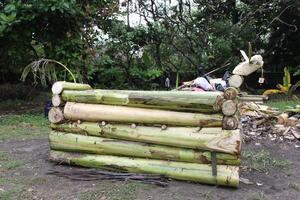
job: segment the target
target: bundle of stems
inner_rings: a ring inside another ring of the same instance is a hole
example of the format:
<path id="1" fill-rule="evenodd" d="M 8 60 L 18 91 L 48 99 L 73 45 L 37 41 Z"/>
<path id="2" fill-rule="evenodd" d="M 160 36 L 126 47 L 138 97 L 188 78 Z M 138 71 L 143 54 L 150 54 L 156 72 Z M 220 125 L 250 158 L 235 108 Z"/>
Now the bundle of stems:
<path id="1" fill-rule="evenodd" d="M 217 175 L 215 176 L 213 175 L 212 168 L 210 164 L 202 164 L 179 162 L 161 160 L 149 159 L 136 158 L 124 157 L 105 155 L 97 155 L 74 153 L 70 153 L 52 150 L 50 153 L 50 160 L 55 162 L 94 168 L 103 169 L 111 171 L 153 174 L 158 174 L 175 179 L 179 180 L 183 180 L 201 183 L 222 185 L 225 186 L 238 187 L 239 183 L 239 167 L 235 166 L 223 165 L 218 165 L 217 170 Z"/>
<path id="2" fill-rule="evenodd" d="M 77 152 L 97 154 L 126 156 L 155 159 L 168 160 L 196 163 L 211 163 L 211 153 L 207 151 L 202 151 L 190 149 L 171 147 L 160 145 L 151 144 L 113 139 L 81 135 L 69 133 L 59 132 L 52 131 L 49 136 L 49 140 L 51 149 L 57 150 Z M 217 153 L 216 156 L 218 165 L 219 164 L 239 165 L 240 163 L 239 156 L 222 153 Z"/>

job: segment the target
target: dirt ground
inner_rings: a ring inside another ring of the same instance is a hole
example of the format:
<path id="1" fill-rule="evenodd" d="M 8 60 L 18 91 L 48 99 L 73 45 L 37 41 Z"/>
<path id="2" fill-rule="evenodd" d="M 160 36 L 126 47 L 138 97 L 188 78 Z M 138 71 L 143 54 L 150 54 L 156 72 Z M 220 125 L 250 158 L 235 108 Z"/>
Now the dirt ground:
<path id="1" fill-rule="evenodd" d="M 292 200 L 299 199 L 300 191 L 300 162 L 299 151 L 290 144 L 283 144 L 266 141 L 258 145 L 254 142 L 243 145 L 243 151 L 248 152 L 258 152 L 262 149 L 268 150 L 273 158 L 289 161 L 288 167 L 281 169 L 277 166 L 269 167 L 262 172 L 244 167 L 241 168 L 241 178 L 247 178 L 255 184 L 249 185 L 241 183 L 238 189 L 229 188 L 196 184 L 178 181 L 170 181 L 169 186 L 165 188 L 132 181 L 127 182 L 121 181 L 75 181 L 47 174 L 51 169 L 66 168 L 70 168 L 70 166 L 59 166 L 49 162 L 48 159 L 49 148 L 47 138 L 27 140 L 7 140 L 0 143 L 0 150 L 7 152 L 11 159 L 20 161 L 22 164 L 14 168 L 0 171 L 0 199 L 99 199 L 103 200 L 110 199 L 120 199 L 162 200 L 160 199 L 172 200 L 227 199 L 255 199 L 259 200 L 270 199 L 288 199 Z M 250 161 L 246 160 L 245 164 Z"/>

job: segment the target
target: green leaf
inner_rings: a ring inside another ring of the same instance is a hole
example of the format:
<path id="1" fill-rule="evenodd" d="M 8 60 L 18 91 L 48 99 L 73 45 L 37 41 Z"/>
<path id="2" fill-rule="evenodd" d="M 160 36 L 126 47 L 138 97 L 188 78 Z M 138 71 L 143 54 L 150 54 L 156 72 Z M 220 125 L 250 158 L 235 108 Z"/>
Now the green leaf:
<path id="1" fill-rule="evenodd" d="M 12 14 L 7 16 L 7 22 L 9 23 L 13 22 L 16 18 L 16 13 L 12 13 Z"/>
<path id="2" fill-rule="evenodd" d="M 294 76 L 300 75 L 300 66 L 299 69 L 298 69 L 293 73 L 293 77 Z"/>
<path id="3" fill-rule="evenodd" d="M 7 13 L 11 13 L 11 12 L 16 10 L 16 9 L 15 5 L 11 4 L 9 4 L 4 7 L 4 11 Z"/>
<path id="4" fill-rule="evenodd" d="M 153 66 L 153 62 L 152 64 L 149 54 L 146 52 L 144 52 L 142 56 L 143 63 L 144 63 L 147 68 L 149 68 Z"/>
<path id="5" fill-rule="evenodd" d="M 16 13 L 12 13 L 11 15 L 6 15 L 2 13 L 0 15 L 0 20 L 1 20 L 7 23 L 10 23 L 14 21 L 16 17 Z"/>
<path id="6" fill-rule="evenodd" d="M 69 9 L 70 7 L 68 3 L 64 2 L 63 1 L 63 5 L 65 9 Z"/>

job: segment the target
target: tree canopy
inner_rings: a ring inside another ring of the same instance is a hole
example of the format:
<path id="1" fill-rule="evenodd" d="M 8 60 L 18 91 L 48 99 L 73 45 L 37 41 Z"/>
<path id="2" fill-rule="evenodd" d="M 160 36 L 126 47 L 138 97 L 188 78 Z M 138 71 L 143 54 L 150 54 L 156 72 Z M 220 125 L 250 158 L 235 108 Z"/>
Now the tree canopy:
<path id="1" fill-rule="evenodd" d="M 265 60 L 267 70 L 282 69 L 286 66 L 290 67 L 294 72 L 299 71 L 300 55 L 298 49 L 300 41 L 300 3 L 292 0 L 278 0 L 274 1 L 260 0 L 221 0 L 213 1 L 199 0 L 195 1 L 189 0 L 134 0 L 121 2 L 117 1 L 69 0 L 53 0 L 37 1 L 8 0 L 0 2 L 0 82 L 14 82 L 19 81 L 21 73 L 25 66 L 35 60 L 46 58 L 57 60 L 67 66 L 75 75 L 78 80 L 82 80 L 96 84 L 102 87 L 115 88 L 129 88 L 156 89 L 162 87 L 164 79 L 168 77 L 172 80 L 173 86 L 177 73 L 182 81 L 194 78 L 198 67 L 203 66 L 208 71 L 227 64 L 231 70 L 240 60 L 239 49 L 248 50 L 248 41 L 252 44 L 253 52 L 262 54 Z M 72 80 L 70 75 L 63 68 L 53 67 L 49 73 L 60 79 Z M 142 23 L 134 25 L 131 24 L 133 14 L 139 18 Z"/>

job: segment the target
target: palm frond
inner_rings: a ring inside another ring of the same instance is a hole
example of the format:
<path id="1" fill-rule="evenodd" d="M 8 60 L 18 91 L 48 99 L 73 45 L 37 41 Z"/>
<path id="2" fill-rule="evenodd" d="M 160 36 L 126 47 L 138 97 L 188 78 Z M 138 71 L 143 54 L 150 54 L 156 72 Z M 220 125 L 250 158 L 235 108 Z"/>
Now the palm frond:
<path id="1" fill-rule="evenodd" d="M 36 85 L 39 81 L 43 86 L 46 86 L 48 81 L 52 83 L 56 81 L 58 76 L 57 75 L 56 66 L 58 66 L 64 68 L 70 75 L 75 83 L 76 83 L 76 79 L 74 75 L 71 71 L 71 70 L 61 63 L 55 60 L 42 58 L 27 65 L 24 69 L 21 76 L 21 81 L 25 81 L 29 74 L 32 73 L 33 75 L 34 82 Z"/>

